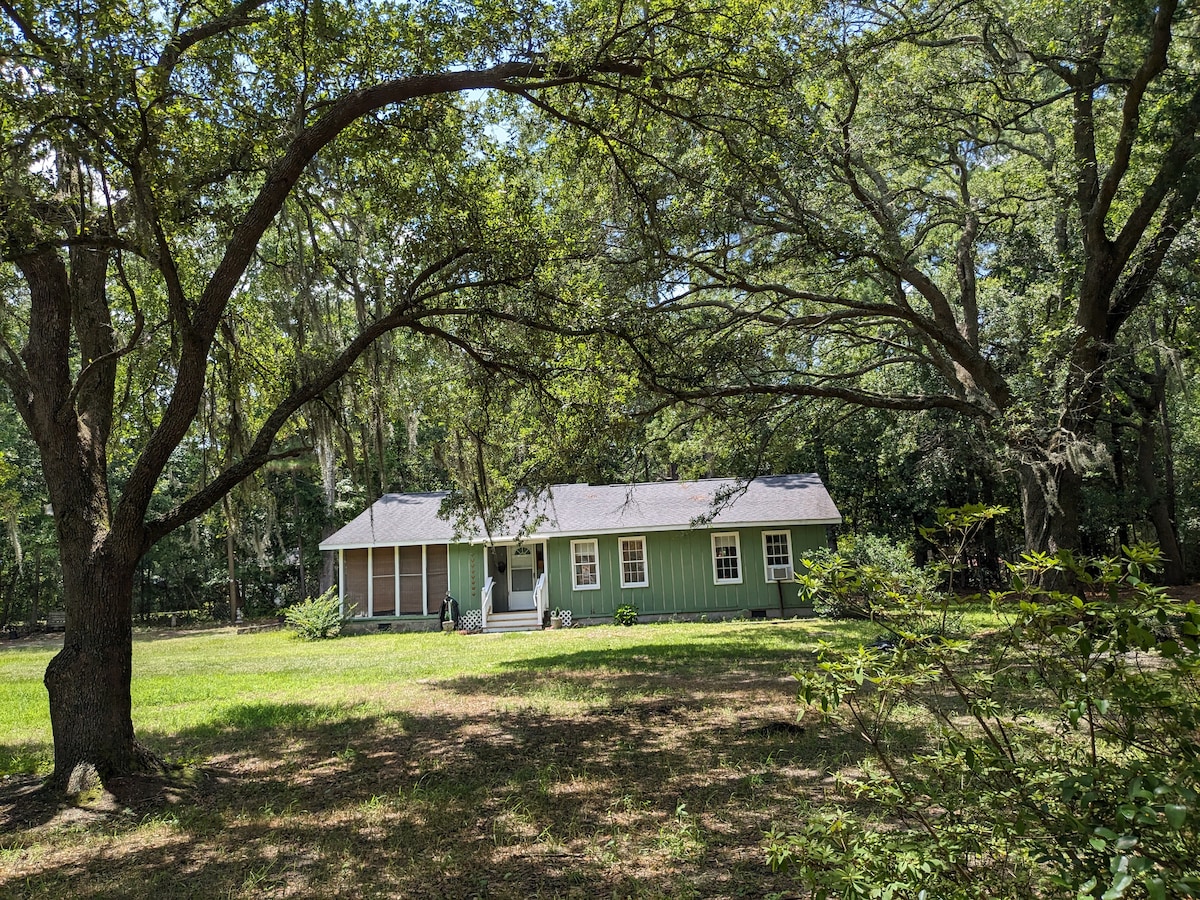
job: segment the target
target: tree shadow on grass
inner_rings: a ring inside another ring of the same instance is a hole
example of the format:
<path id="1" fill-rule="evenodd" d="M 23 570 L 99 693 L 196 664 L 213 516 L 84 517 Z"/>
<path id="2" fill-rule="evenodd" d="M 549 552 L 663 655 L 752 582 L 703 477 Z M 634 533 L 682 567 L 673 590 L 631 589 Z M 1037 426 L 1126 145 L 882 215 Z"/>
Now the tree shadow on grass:
<path id="1" fill-rule="evenodd" d="M 795 706 L 780 680 L 735 676 L 687 679 L 674 672 L 649 686 L 635 648 L 616 654 L 618 672 L 587 654 L 553 655 L 485 677 L 431 683 L 419 704 L 360 706 L 257 702 L 234 706 L 204 725 L 176 734 L 142 734 L 158 752 L 204 762 L 151 801 L 65 829 L 8 826 L 0 860 L 0 895 L 22 897 L 59 897 L 368 896 L 424 898 L 761 896 L 794 888 L 788 878 L 770 873 L 762 856 L 762 833 L 775 822 L 794 818 L 797 799 L 821 799 L 833 789 L 828 768 L 857 764 L 863 751 L 816 726 L 762 727 L 763 723 L 795 721 Z M 551 712 L 512 692 L 515 679 L 523 679 L 533 698 L 540 672 L 572 668 L 589 660 L 600 672 L 574 669 L 575 677 L 641 679 L 642 693 L 626 684 L 621 702 Z"/>
<path id="2" fill-rule="evenodd" d="M 688 640 L 674 643 L 616 644 L 600 635 L 592 647 L 513 660 L 504 664 L 506 670 L 539 672 L 604 670 L 637 673 L 670 671 L 680 675 L 724 674 L 733 669 L 784 675 L 815 660 L 814 636 L 806 631 L 771 628 L 767 626 L 734 632 L 723 631 L 706 633 L 697 626 L 697 633 L 688 635 Z M 648 636 L 654 636 L 652 625 Z"/>
<path id="3" fill-rule="evenodd" d="M 134 644 L 172 640 L 182 638 L 194 638 L 200 636 L 233 636 L 237 634 L 236 627 L 231 625 L 211 624 L 203 624 L 199 625 L 191 624 L 172 628 L 165 625 L 157 626 L 148 626 L 136 625 L 133 635 Z"/>

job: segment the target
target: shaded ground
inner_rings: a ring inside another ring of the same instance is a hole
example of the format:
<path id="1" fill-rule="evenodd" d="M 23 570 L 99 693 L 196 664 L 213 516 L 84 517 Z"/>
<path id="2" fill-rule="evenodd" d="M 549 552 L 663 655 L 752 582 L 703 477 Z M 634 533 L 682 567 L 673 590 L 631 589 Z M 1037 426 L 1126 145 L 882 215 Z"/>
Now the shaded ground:
<path id="1" fill-rule="evenodd" d="M 862 623 L 763 623 L 722 626 L 659 626 L 522 636 L 374 636 L 300 647 L 283 635 L 167 640 L 188 632 L 138 635 L 160 649 L 141 666 L 162 724 L 187 703 L 204 713 L 140 732 L 153 749 L 187 765 L 171 779 L 130 779 L 69 806 L 37 792 L 38 779 L 24 774 L 0 779 L 0 898 L 410 897 L 415 898 L 799 898 L 792 880 L 771 873 L 763 857 L 763 833 L 802 818 L 807 804 L 840 797 L 833 774 L 858 768 L 861 745 L 817 722 L 796 723 L 795 682 L 785 673 L 811 665 L 817 637 L 865 643 L 874 633 Z M 37 743 L 6 738 L 0 756 L 39 752 Z M 916 751 L 925 737 L 916 731 L 898 737 Z"/>
<path id="2" fill-rule="evenodd" d="M 424 898 L 625 897 L 793 897 L 794 883 L 766 868 L 762 835 L 775 822 L 795 821 L 797 801 L 818 799 L 834 788 L 828 770 L 857 763 L 856 749 L 839 735 L 797 723 L 793 680 L 780 677 L 780 660 L 748 657 L 734 665 L 719 653 L 706 665 L 689 649 L 686 666 L 646 659 L 643 651 L 598 648 L 519 661 L 498 674 L 437 680 L 373 691 L 370 715 L 357 697 L 342 705 L 250 703 L 234 707 L 213 724 L 176 735 L 143 735 L 156 749 L 200 764 L 168 783 L 142 779 L 115 786 L 115 792 L 68 809 L 30 794 L 34 780 L 10 777 L 0 790 L 0 895 L 7 897 L 401 897 Z"/>
<path id="3" fill-rule="evenodd" d="M 232 626 L 208 623 L 183 625 L 174 628 L 135 626 L 134 637 L 135 641 L 151 641 L 190 637 L 202 634 L 219 633 L 229 630 Z M 60 631 L 37 631 L 15 637 L 7 635 L 0 643 L 0 650 L 24 648 L 53 649 L 61 648 L 64 634 Z"/>

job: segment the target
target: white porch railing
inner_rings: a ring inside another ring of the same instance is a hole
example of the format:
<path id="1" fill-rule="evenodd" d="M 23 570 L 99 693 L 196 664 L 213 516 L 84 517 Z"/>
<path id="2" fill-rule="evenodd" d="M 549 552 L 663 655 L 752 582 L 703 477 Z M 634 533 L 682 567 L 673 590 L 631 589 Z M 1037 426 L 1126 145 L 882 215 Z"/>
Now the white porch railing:
<path id="1" fill-rule="evenodd" d="M 495 583 L 493 577 L 489 576 L 486 580 L 482 590 L 481 599 L 481 630 L 486 632 L 489 616 L 492 612 L 493 600 L 493 595 Z"/>
<path id="2" fill-rule="evenodd" d="M 538 578 L 534 588 L 535 600 L 535 606 L 538 626 L 541 627 L 545 620 L 545 614 L 548 608 L 548 594 L 547 575 L 543 572 Z"/>

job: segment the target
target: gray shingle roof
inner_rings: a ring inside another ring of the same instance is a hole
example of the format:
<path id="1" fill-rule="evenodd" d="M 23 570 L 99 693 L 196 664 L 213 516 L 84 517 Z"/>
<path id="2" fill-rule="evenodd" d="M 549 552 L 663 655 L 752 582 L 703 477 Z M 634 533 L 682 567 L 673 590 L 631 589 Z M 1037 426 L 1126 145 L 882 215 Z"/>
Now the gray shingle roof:
<path id="1" fill-rule="evenodd" d="M 817 474 L 764 476 L 744 483 L 729 479 L 613 485 L 555 484 L 538 500 L 536 513 L 513 514 L 509 535 L 491 535 L 494 540 L 509 538 L 523 528 L 529 538 L 615 533 L 629 534 L 647 531 L 679 530 L 709 525 L 728 527 L 785 524 L 838 524 L 842 518 Z M 453 524 L 438 514 L 445 492 L 389 494 L 320 544 L 321 549 L 329 549 L 485 540 L 481 525 L 477 522 L 471 535 L 455 535 Z"/>

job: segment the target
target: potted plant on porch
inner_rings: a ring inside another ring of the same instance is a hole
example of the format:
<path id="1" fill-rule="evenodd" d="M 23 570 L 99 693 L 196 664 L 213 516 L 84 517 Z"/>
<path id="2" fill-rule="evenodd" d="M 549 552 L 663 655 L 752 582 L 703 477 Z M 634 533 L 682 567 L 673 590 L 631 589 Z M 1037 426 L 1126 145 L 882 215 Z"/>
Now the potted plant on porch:
<path id="1" fill-rule="evenodd" d="M 550 614 L 550 629 L 558 629 L 562 628 L 563 621 L 562 608 L 555 607 Z"/>

